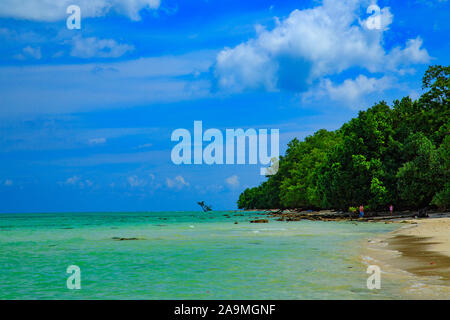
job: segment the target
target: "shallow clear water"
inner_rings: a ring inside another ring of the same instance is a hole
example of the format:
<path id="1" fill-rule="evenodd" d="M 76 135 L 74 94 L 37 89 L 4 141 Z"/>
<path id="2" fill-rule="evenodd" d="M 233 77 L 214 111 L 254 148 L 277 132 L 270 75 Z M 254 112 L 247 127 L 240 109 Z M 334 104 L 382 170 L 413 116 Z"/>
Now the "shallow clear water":
<path id="1" fill-rule="evenodd" d="M 360 251 L 369 237 L 393 230 L 395 226 L 388 224 L 341 222 L 279 222 L 271 220 L 268 224 L 252 224 L 247 222 L 259 214 L 253 213 L 237 217 L 235 212 L 215 212 L 211 214 L 196 212 L 141 213 L 65 213 L 31 214 L 0 214 L 0 299 L 286 299 L 388 299 L 397 297 L 394 283 L 383 283 L 383 290 L 368 290 L 366 286 L 366 266 L 360 262 Z M 81 290 L 69 290 L 66 285 L 67 276 L 66 269 L 70 264 L 81 267 Z M 143 240 L 117 241 L 113 237 L 138 238 Z"/>

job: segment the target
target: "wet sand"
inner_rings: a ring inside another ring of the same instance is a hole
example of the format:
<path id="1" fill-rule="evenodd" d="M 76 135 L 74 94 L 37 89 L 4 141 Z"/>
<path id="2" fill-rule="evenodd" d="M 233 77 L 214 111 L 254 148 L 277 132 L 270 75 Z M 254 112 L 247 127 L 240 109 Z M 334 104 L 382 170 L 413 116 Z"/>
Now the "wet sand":
<path id="1" fill-rule="evenodd" d="M 373 259 L 372 263 L 378 263 L 389 279 L 398 279 L 404 286 L 402 290 L 402 297 L 416 299 L 450 299 L 450 217 L 446 214 L 440 214 L 441 218 L 415 219 L 400 221 L 403 225 L 395 231 L 382 237 L 369 241 L 368 250 L 368 256 Z"/>
<path id="2" fill-rule="evenodd" d="M 435 252 L 450 258 L 450 216 L 445 218 L 437 218 L 414 220 L 408 220 L 405 222 L 416 223 L 410 228 L 404 228 L 392 233 L 398 236 L 401 241 L 401 236 L 408 237 L 413 237 L 421 239 L 421 241 L 414 241 L 413 245 L 419 246 L 419 249 Z"/>
<path id="3" fill-rule="evenodd" d="M 443 244 L 439 242 L 433 241 L 433 237 L 419 237 L 408 235 L 398 234 L 388 240 L 389 248 L 396 250 L 401 253 L 401 255 L 398 262 L 403 264 L 402 269 L 420 276 L 434 276 L 442 278 L 445 281 L 450 281 L 450 257 L 437 251 L 433 251 L 433 247 L 440 246 Z"/>

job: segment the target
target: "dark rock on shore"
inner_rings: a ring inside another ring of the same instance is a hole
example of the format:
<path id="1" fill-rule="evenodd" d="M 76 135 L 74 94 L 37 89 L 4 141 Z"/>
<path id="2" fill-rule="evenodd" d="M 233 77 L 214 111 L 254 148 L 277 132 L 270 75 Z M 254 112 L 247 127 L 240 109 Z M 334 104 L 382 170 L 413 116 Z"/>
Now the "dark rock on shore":
<path id="1" fill-rule="evenodd" d="M 255 220 L 250 220 L 250 223 L 267 223 L 269 222 L 268 219 L 259 219 Z"/>
<path id="2" fill-rule="evenodd" d="M 389 221 L 408 218 L 413 218 L 418 215 L 416 212 L 408 211 L 400 211 L 393 214 L 389 212 L 367 212 L 363 218 L 359 218 L 357 213 L 329 210 L 316 211 L 295 209 L 287 209 L 285 210 L 270 210 L 266 211 L 266 215 L 276 218 L 277 221 L 288 221 L 286 222 L 306 220 L 319 221 L 351 221 L 372 222 Z"/>

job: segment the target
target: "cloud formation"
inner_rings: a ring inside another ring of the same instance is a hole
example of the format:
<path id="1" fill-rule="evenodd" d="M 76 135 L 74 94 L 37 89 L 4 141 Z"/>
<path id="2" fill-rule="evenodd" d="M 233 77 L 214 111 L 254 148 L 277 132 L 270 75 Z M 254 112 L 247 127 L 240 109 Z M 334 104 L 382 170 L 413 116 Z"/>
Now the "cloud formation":
<path id="1" fill-rule="evenodd" d="M 40 47 L 36 47 L 36 48 L 30 46 L 26 46 L 26 47 L 22 49 L 22 52 L 14 56 L 14 58 L 20 60 L 24 60 L 29 58 L 38 60 L 42 58 L 41 49 Z"/>
<path id="2" fill-rule="evenodd" d="M 108 58 L 116 58 L 121 56 L 128 52 L 134 50 L 134 46 L 126 44 L 118 44 L 115 40 L 111 39 L 100 39 L 93 37 L 85 38 L 79 37 L 73 38 L 72 44 L 73 44 L 70 55 L 74 57 L 84 58 L 87 59 L 95 57 Z"/>
<path id="3" fill-rule="evenodd" d="M 161 184 L 157 182 L 156 183 L 156 179 L 155 175 L 150 173 L 151 174 L 144 174 L 134 175 L 127 177 L 127 186 L 131 187 L 131 188 L 144 190 L 150 192 L 154 191 L 160 188 Z"/>
<path id="4" fill-rule="evenodd" d="M 344 103 L 352 108 L 359 107 L 355 104 L 361 103 L 367 95 L 375 93 L 381 93 L 392 85 L 394 81 L 391 77 L 386 76 L 379 78 L 371 77 L 367 77 L 364 75 L 360 75 L 354 79 L 347 79 L 340 84 L 335 84 L 329 79 L 322 79 L 318 85 L 312 88 L 303 95 L 303 101 L 318 100 L 325 97 L 331 100 Z"/>
<path id="5" fill-rule="evenodd" d="M 147 185 L 147 181 L 138 177 L 135 175 L 127 178 L 127 180 L 128 184 L 132 187 L 142 187 L 146 185 Z"/>
<path id="6" fill-rule="evenodd" d="M 93 183 L 92 181 L 88 179 L 84 179 L 84 180 L 80 177 L 75 175 L 75 176 L 70 177 L 63 183 L 60 182 L 57 184 L 61 185 L 74 186 L 79 188 L 82 189 L 85 187 L 90 187 L 94 184 Z"/>
<path id="7" fill-rule="evenodd" d="M 193 78 L 194 74 L 207 72 L 214 61 L 215 51 L 202 51 L 176 56 L 166 56 L 143 58 L 119 62 L 63 65 L 15 66 L 0 66 L 0 95 L 2 99 L 2 108 L 0 108 L 0 117 L 28 113 L 42 113 L 46 114 L 78 112 L 104 108 L 119 107 L 159 102 L 183 101 L 198 97 L 204 97 L 210 95 L 210 82 L 202 78 Z"/>
<path id="8" fill-rule="evenodd" d="M 389 8 L 382 8 L 378 16 L 380 20 L 379 28 L 369 28 L 367 22 L 358 15 L 366 1 L 352 0 L 324 0 L 322 4 L 311 9 L 295 10 L 284 20 L 277 20 L 277 24 L 271 31 L 261 27 L 257 27 L 257 36 L 233 48 L 226 48 L 217 55 L 215 73 L 220 87 L 236 92 L 248 89 L 262 88 L 268 91 L 289 90 L 296 92 L 304 92 L 315 82 L 325 77 L 335 75 L 352 68 L 362 68 L 370 73 L 389 72 L 404 72 L 414 64 L 427 63 L 431 58 L 422 46 L 422 40 L 418 38 L 408 40 L 405 46 L 395 48 L 388 53 L 383 46 L 383 34 L 394 20 Z"/>
<path id="9" fill-rule="evenodd" d="M 106 15 L 110 12 L 114 12 L 118 14 L 123 15 L 134 21 L 139 21 L 141 18 L 141 10 L 154 10 L 159 8 L 161 0 L 56 0 L 52 1 L 44 0 L 22 1 L 18 5 L 17 0 L 2 0 L 0 3 L 0 17 L 48 22 L 61 20 L 67 18 L 66 10 L 69 5 L 78 5 L 81 9 L 82 17 L 101 17 Z"/>
<path id="10" fill-rule="evenodd" d="M 239 186 L 239 179 L 237 175 L 232 175 L 234 176 L 231 176 L 225 179 L 225 181 L 229 186 L 234 188 Z"/>
<path id="11" fill-rule="evenodd" d="M 173 179 L 168 178 L 166 179 L 166 183 L 167 187 L 176 189 L 180 190 L 184 188 L 184 187 L 188 187 L 191 185 L 187 182 L 184 179 L 180 174 Z"/>

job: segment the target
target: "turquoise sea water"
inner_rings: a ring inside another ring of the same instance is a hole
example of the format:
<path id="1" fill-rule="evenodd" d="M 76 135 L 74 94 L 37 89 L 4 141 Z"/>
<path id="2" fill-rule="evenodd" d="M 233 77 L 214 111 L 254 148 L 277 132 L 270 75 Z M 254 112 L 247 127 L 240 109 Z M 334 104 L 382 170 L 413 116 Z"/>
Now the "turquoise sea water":
<path id="1" fill-rule="evenodd" d="M 256 213 L 216 212 L 209 214 L 198 212 L 141 213 L 59 213 L 37 214 L 0 214 L 0 299 L 318 299 L 383 299 L 396 298 L 395 284 L 384 282 L 382 290 L 368 290 L 366 286 L 366 266 L 359 260 L 360 249 L 370 237 L 393 230 L 395 226 L 387 224 L 340 222 L 280 222 L 271 220 L 266 224 L 250 224 L 249 220 L 263 215 Z M 69 265 L 78 265 L 81 270 L 81 290 L 69 290 L 66 285 L 67 276 L 66 270 Z M 143 240 L 117 241 L 113 237 L 138 238 Z"/>

